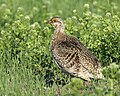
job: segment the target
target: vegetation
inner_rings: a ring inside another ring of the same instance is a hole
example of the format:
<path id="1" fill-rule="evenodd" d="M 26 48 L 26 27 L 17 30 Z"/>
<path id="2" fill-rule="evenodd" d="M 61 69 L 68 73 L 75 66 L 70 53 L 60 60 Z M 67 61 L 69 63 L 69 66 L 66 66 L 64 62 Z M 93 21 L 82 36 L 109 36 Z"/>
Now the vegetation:
<path id="1" fill-rule="evenodd" d="M 74 1 L 66 0 L 62 1 L 54 0 L 0 0 L 0 96 L 56 96 L 54 95 L 66 96 L 119 96 L 120 92 L 120 9 L 119 7 L 120 1 L 116 0 L 99 0 L 72 0 Z M 84 86 L 84 82 L 80 78 L 76 78 L 69 75 L 64 74 L 54 63 L 50 53 L 49 48 L 51 37 L 53 30 L 50 25 L 46 24 L 46 21 L 52 16 L 56 16 L 56 15 L 61 17 L 64 19 L 66 28 L 65 30 L 66 34 L 72 35 L 76 37 L 94 53 L 101 62 L 103 73 L 106 79 L 97 81 L 93 80 L 89 83 L 89 86 Z"/>

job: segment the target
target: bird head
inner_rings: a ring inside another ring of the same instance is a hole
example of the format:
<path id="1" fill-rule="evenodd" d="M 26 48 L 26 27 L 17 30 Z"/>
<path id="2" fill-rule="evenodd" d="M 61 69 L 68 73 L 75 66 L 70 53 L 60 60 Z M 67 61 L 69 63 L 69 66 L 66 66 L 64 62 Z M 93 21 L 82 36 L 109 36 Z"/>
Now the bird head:
<path id="1" fill-rule="evenodd" d="M 63 26 L 63 22 L 61 18 L 57 17 L 55 17 L 51 18 L 48 22 L 50 24 L 55 28 L 57 28 L 59 26 Z"/>

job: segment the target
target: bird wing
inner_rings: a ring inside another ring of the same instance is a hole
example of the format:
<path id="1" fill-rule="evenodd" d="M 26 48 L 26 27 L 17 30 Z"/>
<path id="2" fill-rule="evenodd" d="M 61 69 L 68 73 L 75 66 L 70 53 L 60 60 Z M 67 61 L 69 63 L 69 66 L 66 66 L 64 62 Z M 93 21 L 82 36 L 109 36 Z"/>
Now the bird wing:
<path id="1" fill-rule="evenodd" d="M 96 73 L 97 75 L 97 71 L 99 68 L 99 63 L 95 56 L 93 56 L 91 52 L 80 42 L 75 38 L 73 37 L 67 37 L 67 39 L 59 41 L 54 47 L 53 51 L 52 49 L 53 56 L 55 60 L 55 61 L 60 68 L 75 76 L 80 77 L 83 79 L 88 80 L 90 80 L 90 78 L 94 78 L 94 74 Z"/>

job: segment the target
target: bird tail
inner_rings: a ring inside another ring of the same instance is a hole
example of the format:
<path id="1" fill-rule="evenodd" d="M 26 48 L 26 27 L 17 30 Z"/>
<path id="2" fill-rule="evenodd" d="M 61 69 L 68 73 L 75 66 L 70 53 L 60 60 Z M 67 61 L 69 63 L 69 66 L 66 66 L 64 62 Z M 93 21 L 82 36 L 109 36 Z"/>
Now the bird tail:
<path id="1" fill-rule="evenodd" d="M 103 73 L 102 75 L 101 69 L 98 69 L 97 72 L 97 79 L 105 79 Z"/>

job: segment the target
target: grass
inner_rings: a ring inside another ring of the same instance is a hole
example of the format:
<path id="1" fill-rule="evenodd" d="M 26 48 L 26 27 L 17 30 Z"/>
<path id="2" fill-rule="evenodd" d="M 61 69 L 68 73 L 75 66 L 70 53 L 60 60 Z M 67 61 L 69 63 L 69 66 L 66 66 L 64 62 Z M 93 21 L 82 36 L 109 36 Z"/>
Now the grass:
<path id="1" fill-rule="evenodd" d="M 81 1 L 75 0 L 70 2 L 69 0 L 62 1 L 52 0 L 20 0 L 22 1 L 16 0 L 0 0 L 0 61 L 0 96 L 57 96 L 55 95 L 65 96 L 119 96 L 120 92 L 120 84 L 119 86 L 120 80 L 120 41 L 120 10 L 119 6 L 120 2 L 117 0 L 96 0 L 98 1 L 92 0 L 79 0 Z M 50 53 L 49 48 L 51 36 L 53 30 L 50 26 L 45 23 L 51 16 L 55 16 L 57 15 L 62 17 L 65 23 L 66 28 L 65 30 L 66 34 L 72 35 L 76 37 L 94 53 L 101 62 L 103 73 L 105 77 L 105 80 L 96 81 L 94 80 L 89 83 L 89 86 L 84 86 L 84 82 L 80 78 L 76 78 L 65 74 L 55 65 Z"/>

